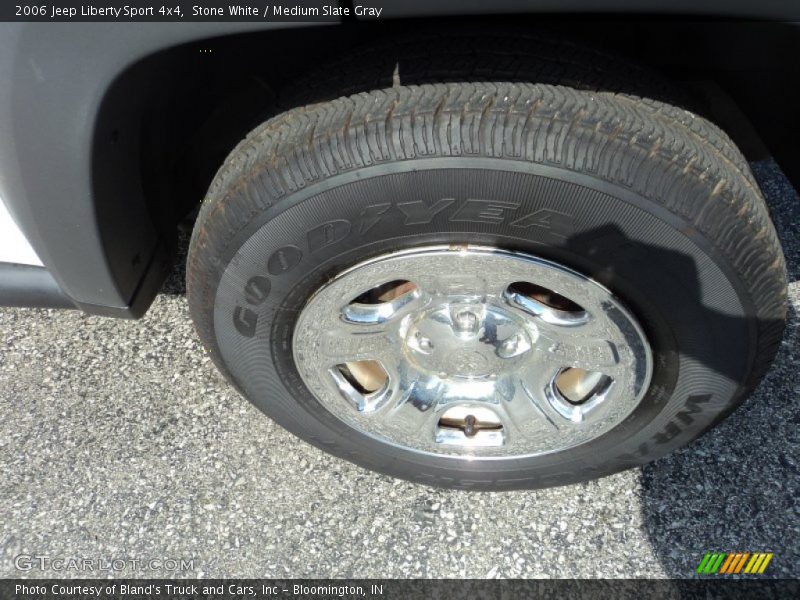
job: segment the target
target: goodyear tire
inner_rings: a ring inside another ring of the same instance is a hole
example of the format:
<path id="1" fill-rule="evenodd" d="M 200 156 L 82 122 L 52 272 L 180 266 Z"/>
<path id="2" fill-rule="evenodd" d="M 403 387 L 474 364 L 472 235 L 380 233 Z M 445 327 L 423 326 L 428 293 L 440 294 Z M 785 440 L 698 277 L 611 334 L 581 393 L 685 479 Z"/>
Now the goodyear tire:
<path id="1" fill-rule="evenodd" d="M 785 320 L 786 288 L 784 259 L 766 207 L 743 157 L 727 137 L 704 119 L 660 102 L 624 95 L 526 83 L 452 83 L 393 87 L 290 110 L 262 124 L 230 154 L 207 194 L 193 234 L 187 270 L 189 304 L 198 332 L 218 367 L 250 401 L 289 431 L 330 453 L 377 471 L 428 484 L 477 489 L 533 488 L 584 481 L 648 462 L 698 437 L 741 403 L 765 373 L 780 342 Z M 640 399 L 613 426 L 570 446 L 513 455 L 422 452 L 343 421 L 312 389 L 316 384 L 298 371 L 295 337 L 297 321 L 316 292 L 354 265 L 401 250 L 442 247 L 494 248 L 552 262 L 604 287 L 626 308 L 640 326 L 651 353 L 651 371 Z"/>

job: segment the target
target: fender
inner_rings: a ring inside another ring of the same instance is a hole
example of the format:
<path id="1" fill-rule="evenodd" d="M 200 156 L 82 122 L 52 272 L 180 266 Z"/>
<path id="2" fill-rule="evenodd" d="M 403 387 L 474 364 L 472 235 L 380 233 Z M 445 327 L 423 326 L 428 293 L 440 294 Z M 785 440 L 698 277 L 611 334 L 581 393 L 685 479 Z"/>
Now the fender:
<path id="1" fill-rule="evenodd" d="M 194 23 L 0 23 L 0 78 L 7 83 L 0 87 L 0 196 L 49 273 L 77 307 L 89 313 L 128 318 L 141 316 L 154 298 L 169 265 L 169 253 L 147 211 L 135 159 L 138 143 L 135 130 L 136 116 L 128 106 L 123 111 L 102 104 L 117 77 L 141 59 L 171 46 L 211 37 L 292 26 L 288 23 Z"/>

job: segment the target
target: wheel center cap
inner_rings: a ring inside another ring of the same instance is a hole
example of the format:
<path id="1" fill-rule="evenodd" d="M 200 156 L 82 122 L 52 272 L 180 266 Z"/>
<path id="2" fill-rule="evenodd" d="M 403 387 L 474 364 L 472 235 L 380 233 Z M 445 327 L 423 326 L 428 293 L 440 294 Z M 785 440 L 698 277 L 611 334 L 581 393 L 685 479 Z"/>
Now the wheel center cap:
<path id="1" fill-rule="evenodd" d="M 411 322 L 404 339 L 405 350 L 409 360 L 418 368 L 442 379 L 461 378 L 487 378 L 496 376 L 515 367 L 533 347 L 529 333 L 519 320 L 500 307 L 490 303 L 447 301 L 424 312 Z"/>

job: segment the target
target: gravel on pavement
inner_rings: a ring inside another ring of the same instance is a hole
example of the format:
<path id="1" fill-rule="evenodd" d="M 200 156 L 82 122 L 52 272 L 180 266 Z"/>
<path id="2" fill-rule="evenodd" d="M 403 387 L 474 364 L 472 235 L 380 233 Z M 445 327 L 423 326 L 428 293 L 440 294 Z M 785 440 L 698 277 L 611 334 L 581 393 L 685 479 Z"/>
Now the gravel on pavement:
<path id="1" fill-rule="evenodd" d="M 798 471 L 800 426 L 800 331 L 800 199 L 774 162 L 764 161 L 752 165 L 771 206 L 789 263 L 791 309 L 789 327 L 774 367 L 753 396 L 717 428 L 693 444 L 647 466 L 583 484 L 545 490 L 504 493 L 479 493 L 428 488 L 369 472 L 308 445 L 281 429 L 242 398 L 217 372 L 195 335 L 185 301 L 181 260 L 145 318 L 134 322 L 87 316 L 75 311 L 0 309 L 0 576 L 92 576 L 87 572 L 26 570 L 16 556 L 129 560 L 114 576 L 312 577 L 690 577 L 703 554 L 709 551 L 774 551 L 768 576 L 800 577 L 800 477 Z M 130 560 L 186 559 L 187 570 L 134 568 Z"/>

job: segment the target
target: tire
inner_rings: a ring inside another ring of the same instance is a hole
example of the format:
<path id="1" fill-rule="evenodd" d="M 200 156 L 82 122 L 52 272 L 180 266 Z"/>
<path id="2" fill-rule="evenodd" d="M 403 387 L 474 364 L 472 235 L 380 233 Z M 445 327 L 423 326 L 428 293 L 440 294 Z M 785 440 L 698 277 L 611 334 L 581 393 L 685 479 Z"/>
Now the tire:
<path id="1" fill-rule="evenodd" d="M 765 373 L 781 340 L 786 314 L 786 277 L 783 256 L 765 204 L 743 158 L 728 138 L 704 119 L 659 102 L 625 95 L 540 84 L 474 82 L 392 87 L 290 110 L 269 120 L 238 145 L 221 168 L 201 208 L 191 242 L 187 270 L 188 300 L 199 335 L 219 368 L 250 401 L 289 431 L 326 451 L 367 468 L 425 484 L 487 490 L 547 487 L 588 480 L 651 461 L 696 438 L 737 407 Z M 363 261 L 395 251 L 442 245 L 491 247 L 534 256 L 566 267 L 606 287 L 636 317 L 653 355 L 649 385 L 631 412 L 607 431 L 575 446 L 529 456 L 477 456 L 471 461 L 414 451 L 354 428 L 332 414 L 309 389 L 293 357 L 295 326 L 309 298 L 345 270 Z"/>

